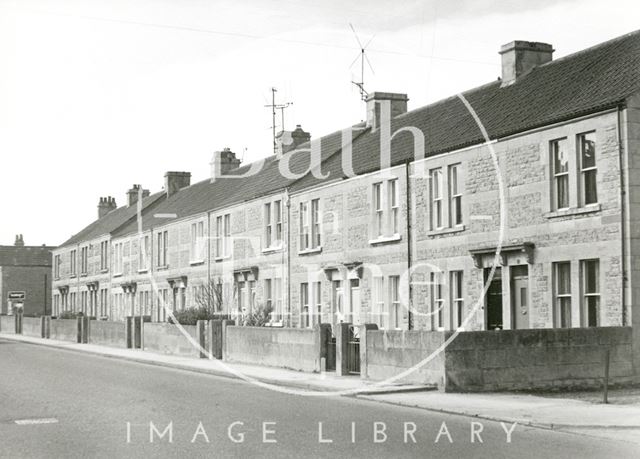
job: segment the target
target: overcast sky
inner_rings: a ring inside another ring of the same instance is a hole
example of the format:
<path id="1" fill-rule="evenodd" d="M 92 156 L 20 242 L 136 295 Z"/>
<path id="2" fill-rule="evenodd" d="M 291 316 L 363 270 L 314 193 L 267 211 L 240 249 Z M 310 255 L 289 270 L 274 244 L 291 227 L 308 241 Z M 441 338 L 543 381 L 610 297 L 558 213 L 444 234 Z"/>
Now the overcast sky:
<path id="1" fill-rule="evenodd" d="M 271 114 L 264 105 L 270 103 L 271 87 L 278 88 L 278 102 L 294 102 L 285 114 L 286 129 L 300 123 L 315 138 L 362 120 L 366 110 L 351 82 L 360 78 L 358 65 L 349 68 L 360 50 L 348 23 L 354 24 L 362 43 L 371 40 L 367 53 L 376 74 L 367 69 L 364 77 L 367 90 L 409 93 L 409 110 L 496 79 L 500 74 L 499 46 L 515 39 L 553 43 L 557 58 L 637 29 L 638 0 L 603 1 L 459 0 L 422 1 L 288 0 L 130 0 L 112 1 L 0 0 L 0 244 L 12 244 L 16 233 L 23 233 L 27 245 L 59 244 L 96 218 L 99 196 L 113 195 L 122 206 L 126 191 L 136 182 L 154 191 L 161 190 L 165 170 L 191 171 L 194 182 L 207 178 L 212 151 L 229 147 L 248 162 L 271 154 Z"/>

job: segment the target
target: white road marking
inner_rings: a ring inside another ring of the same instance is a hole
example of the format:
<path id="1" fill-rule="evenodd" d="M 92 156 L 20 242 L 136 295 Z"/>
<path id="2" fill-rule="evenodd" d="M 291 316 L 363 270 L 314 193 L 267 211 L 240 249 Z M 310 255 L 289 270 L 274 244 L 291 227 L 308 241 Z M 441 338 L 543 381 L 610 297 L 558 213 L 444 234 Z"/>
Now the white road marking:
<path id="1" fill-rule="evenodd" d="M 159 214 L 154 214 L 154 218 L 177 218 L 177 214 L 163 213 L 157 213 Z"/>
<path id="2" fill-rule="evenodd" d="M 42 418 L 36 419 L 38 418 L 34 419 L 29 419 L 15 420 L 15 424 L 22 425 L 48 424 L 58 423 L 58 420 L 55 418 Z"/>

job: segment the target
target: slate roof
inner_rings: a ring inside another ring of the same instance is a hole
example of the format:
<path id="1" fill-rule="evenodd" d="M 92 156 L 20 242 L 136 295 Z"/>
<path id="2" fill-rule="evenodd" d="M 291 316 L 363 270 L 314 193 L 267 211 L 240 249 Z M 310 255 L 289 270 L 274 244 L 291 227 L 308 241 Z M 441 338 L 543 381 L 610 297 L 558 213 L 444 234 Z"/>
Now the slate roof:
<path id="1" fill-rule="evenodd" d="M 629 96 L 640 92 L 640 31 L 631 33 L 540 66 L 504 88 L 498 80 L 463 93 L 485 128 L 490 139 L 496 139 L 622 105 Z M 321 138 L 323 164 L 321 172 L 329 174 L 328 178 L 320 179 L 308 174 L 298 179 L 287 179 L 279 173 L 278 160 L 273 156 L 266 158 L 259 174 L 243 179 L 220 179 L 212 183 L 208 179 L 181 190 L 166 200 L 159 200 L 151 212 L 149 208 L 144 214 L 143 230 L 168 223 L 168 219 L 155 217 L 156 214 L 174 214 L 180 218 L 222 208 L 282 190 L 287 187 L 294 193 L 331 180 L 341 180 L 345 175 L 342 170 L 341 134 L 337 132 Z M 391 133 L 405 126 L 417 127 L 425 134 L 427 157 L 473 145 L 484 143 L 484 138 L 475 120 L 457 95 L 398 116 L 391 121 Z M 372 172 L 380 168 L 380 130 L 373 130 L 357 125 L 353 135 L 353 167 L 356 174 Z M 114 210 L 113 221 L 98 220 L 63 245 L 110 232 L 114 237 L 130 234 L 137 230 L 137 223 L 125 209 Z M 413 136 L 403 132 L 393 139 L 391 147 L 391 165 L 397 165 L 413 159 Z M 302 171 L 308 166 L 308 154 L 291 154 L 292 171 Z M 244 165 L 233 173 L 240 174 L 246 172 L 252 165 Z"/>
<path id="2" fill-rule="evenodd" d="M 143 216 L 143 230 L 166 224 L 170 221 L 163 217 L 156 217 L 157 214 L 175 214 L 178 219 L 184 217 L 222 208 L 242 202 L 247 201 L 283 190 L 295 182 L 296 178 L 288 178 L 280 173 L 280 164 L 274 155 L 265 159 L 259 173 L 246 178 L 220 178 L 213 182 L 209 179 L 197 183 L 176 193 L 154 208 L 152 212 L 146 212 Z M 322 161 L 326 160 L 340 150 L 342 138 L 339 131 L 321 138 L 320 150 Z M 309 154 L 304 152 L 303 148 L 309 148 L 309 142 L 301 145 L 299 153 L 291 153 L 289 167 L 292 172 L 299 175 L 305 172 L 309 163 Z M 136 221 L 132 221 L 113 233 L 114 237 L 133 233 L 138 230 Z M 253 165 L 248 163 L 227 174 L 231 175 L 238 175 L 246 173 Z"/>
<path id="3" fill-rule="evenodd" d="M 96 220 L 66 241 L 60 246 L 61 248 L 97 238 L 101 236 L 109 234 L 127 223 L 131 220 L 136 221 L 137 205 L 132 206 L 122 206 L 110 212 L 103 217 Z M 143 212 L 148 210 L 154 207 L 165 198 L 166 194 L 163 192 L 158 192 L 143 199 L 142 204 Z"/>
<path id="4" fill-rule="evenodd" d="M 473 109 L 492 140 L 622 105 L 630 95 L 640 92 L 640 30 L 623 36 L 537 67 L 509 86 L 501 87 L 501 81 L 496 81 L 463 93 L 464 97 Z M 391 122 L 391 133 L 405 126 L 415 126 L 424 133 L 426 156 L 434 155 L 485 142 L 476 122 L 459 97 L 454 96 L 396 117 Z M 379 169 L 380 129 L 362 135 L 353 146 L 354 172 L 361 174 Z M 391 146 L 393 166 L 413 158 L 413 136 L 407 133 L 401 133 L 394 137 Z M 341 155 L 336 155 L 323 166 L 323 171 L 328 171 L 333 179 L 344 176 L 341 166 Z M 292 191 L 304 189 L 320 182 L 315 177 L 307 176 L 292 186 Z"/>
<path id="5" fill-rule="evenodd" d="M 50 267 L 52 264 L 52 255 L 51 251 L 56 247 L 44 246 L 0 246 L 0 266 L 39 266 Z"/>

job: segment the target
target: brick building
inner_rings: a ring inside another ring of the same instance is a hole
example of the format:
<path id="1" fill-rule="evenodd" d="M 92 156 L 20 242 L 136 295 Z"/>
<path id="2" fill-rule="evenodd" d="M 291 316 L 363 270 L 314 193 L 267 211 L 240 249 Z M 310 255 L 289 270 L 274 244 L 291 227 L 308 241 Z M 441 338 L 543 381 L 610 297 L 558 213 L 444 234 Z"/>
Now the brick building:
<path id="1" fill-rule="evenodd" d="M 16 308 L 21 308 L 23 313 L 28 316 L 48 315 L 51 311 L 51 279 L 52 251 L 56 248 L 49 246 L 25 246 L 23 235 L 17 235 L 13 246 L 0 246 L 0 314 L 13 314 Z"/>
<path id="2" fill-rule="evenodd" d="M 191 185 L 189 173 L 167 172 L 164 192 L 145 197 L 139 210 L 135 202 L 107 213 L 54 251 L 53 314 L 66 309 L 83 310 L 116 320 L 132 314 L 150 315 L 152 320 L 166 320 L 165 305 L 170 311 L 195 306 L 209 283 L 218 282 L 229 300 L 224 312 L 246 312 L 265 304 L 273 307 L 273 325 L 307 327 L 319 322 L 375 323 L 387 329 L 464 329 L 471 330 L 632 325 L 639 330 L 640 314 L 632 310 L 640 295 L 639 255 L 640 175 L 636 172 L 640 135 L 640 33 L 636 32 L 554 61 L 551 45 L 517 41 L 501 47 L 502 77 L 498 80 L 427 106 L 407 112 L 407 95 L 375 92 L 367 97 L 367 121 L 313 141 L 301 127 L 280 137 L 278 154 L 245 166 L 227 149 L 214 153 L 211 179 Z M 315 167 L 310 167 L 308 148 L 317 153 Z"/>

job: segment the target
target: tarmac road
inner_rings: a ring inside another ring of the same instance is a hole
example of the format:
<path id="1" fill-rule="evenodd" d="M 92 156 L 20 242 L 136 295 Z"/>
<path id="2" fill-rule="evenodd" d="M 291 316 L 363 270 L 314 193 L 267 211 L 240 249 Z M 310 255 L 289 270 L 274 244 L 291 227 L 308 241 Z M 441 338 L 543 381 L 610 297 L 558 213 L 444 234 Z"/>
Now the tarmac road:
<path id="1" fill-rule="evenodd" d="M 515 425 L 507 442 L 507 432 L 512 425 L 385 404 L 347 397 L 305 397 L 273 392 L 240 381 L 0 339 L 0 457 L 280 457 L 368 457 L 479 457 L 549 458 L 553 457 L 608 458 L 637 457 L 638 446 L 624 442 Z"/>

